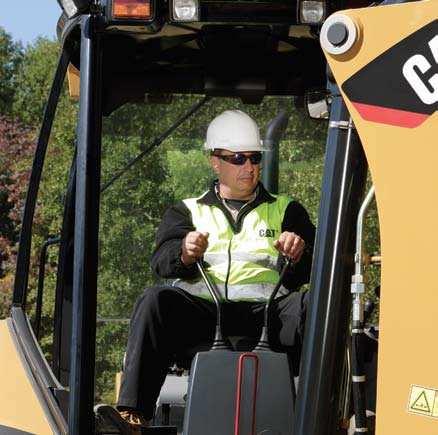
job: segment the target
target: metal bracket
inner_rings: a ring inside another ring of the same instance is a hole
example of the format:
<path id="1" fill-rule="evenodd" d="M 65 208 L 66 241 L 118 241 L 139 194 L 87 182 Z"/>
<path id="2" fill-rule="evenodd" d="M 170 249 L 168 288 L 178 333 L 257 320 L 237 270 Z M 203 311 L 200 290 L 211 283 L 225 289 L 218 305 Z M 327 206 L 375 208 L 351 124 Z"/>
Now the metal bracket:
<path id="1" fill-rule="evenodd" d="M 363 280 L 363 275 L 361 274 L 356 274 L 352 276 L 351 289 L 351 293 L 354 294 L 358 295 L 359 294 L 363 294 L 365 291 L 365 286 Z"/>
<path id="2" fill-rule="evenodd" d="M 351 129 L 355 129 L 355 127 L 352 121 L 330 121 L 329 124 L 329 128 L 337 128 L 347 130 Z"/>
<path id="3" fill-rule="evenodd" d="M 364 294 L 365 290 L 365 286 L 364 283 L 355 282 L 357 283 L 352 283 L 350 289 L 351 287 L 351 293 L 354 294 L 358 295 L 359 294 Z"/>

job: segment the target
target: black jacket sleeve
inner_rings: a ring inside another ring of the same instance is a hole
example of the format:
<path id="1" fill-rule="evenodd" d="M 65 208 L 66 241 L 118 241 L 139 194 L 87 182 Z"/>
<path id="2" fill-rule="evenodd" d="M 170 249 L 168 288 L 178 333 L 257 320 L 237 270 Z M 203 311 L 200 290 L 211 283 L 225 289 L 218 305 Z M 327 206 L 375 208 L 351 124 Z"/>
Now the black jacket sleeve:
<path id="1" fill-rule="evenodd" d="M 283 279 L 283 285 L 290 290 L 297 290 L 304 284 L 309 282 L 312 263 L 313 251 L 315 236 L 315 227 L 312 223 L 306 210 L 300 203 L 293 201 L 287 207 L 282 224 L 282 232 L 286 231 L 293 232 L 301 237 L 305 243 L 305 249 L 300 261 L 292 266 L 290 271 L 287 271 Z M 284 264 L 285 260 L 283 256 L 279 256 L 278 261 L 278 269 L 281 270 Z"/>
<path id="2" fill-rule="evenodd" d="M 184 279 L 192 279 L 199 275 L 195 264 L 188 267 L 181 263 L 182 241 L 188 232 L 195 231 L 190 212 L 182 201 L 166 210 L 156 234 L 156 246 L 151 259 L 151 267 L 155 274 L 162 278 L 173 279 L 179 278 Z"/>

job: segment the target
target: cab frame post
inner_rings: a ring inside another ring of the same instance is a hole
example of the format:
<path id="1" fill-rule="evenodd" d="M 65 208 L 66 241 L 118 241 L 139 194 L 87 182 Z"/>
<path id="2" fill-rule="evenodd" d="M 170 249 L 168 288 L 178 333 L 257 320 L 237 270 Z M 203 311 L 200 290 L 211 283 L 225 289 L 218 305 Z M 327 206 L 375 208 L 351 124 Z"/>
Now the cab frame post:
<path id="1" fill-rule="evenodd" d="M 72 330 L 69 415 L 69 435 L 94 434 L 94 417 L 93 413 L 94 395 L 95 346 L 96 328 L 97 282 L 99 211 L 100 187 L 100 161 L 102 118 L 101 99 L 102 75 L 102 56 L 99 31 L 99 15 L 84 15 L 81 20 L 80 85 L 80 95 L 78 127 L 76 191 L 74 245 L 73 313 Z"/>
<path id="2" fill-rule="evenodd" d="M 353 261 L 355 248 L 355 224 L 366 182 L 367 166 L 365 155 L 358 137 L 337 86 L 331 84 L 333 99 L 331 109 L 319 214 L 318 226 L 310 286 L 309 308 L 307 316 L 299 386 L 297 396 L 294 429 L 294 435 L 325 435 L 337 433 L 339 418 L 337 411 L 340 392 L 340 381 L 348 330 L 351 302 L 350 279 L 354 269 Z"/>

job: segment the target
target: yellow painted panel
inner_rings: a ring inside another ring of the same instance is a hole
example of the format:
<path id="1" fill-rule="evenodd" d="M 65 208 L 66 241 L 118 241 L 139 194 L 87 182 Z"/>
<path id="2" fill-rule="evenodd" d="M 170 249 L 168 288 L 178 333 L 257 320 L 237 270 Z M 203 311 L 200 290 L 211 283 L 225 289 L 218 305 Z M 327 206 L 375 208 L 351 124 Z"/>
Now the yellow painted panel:
<path id="1" fill-rule="evenodd" d="M 70 97 L 74 100 L 79 100 L 80 92 L 80 73 L 78 69 L 73 65 L 70 63 L 68 66 L 67 72 L 67 76 L 69 88 L 69 93 Z"/>
<path id="2" fill-rule="evenodd" d="M 382 257 L 377 407 L 376 434 L 381 435 L 395 434 L 402 435 L 438 435 L 438 420 L 433 414 L 437 412 L 433 392 L 438 389 L 438 346 L 436 345 L 438 308 L 438 112 L 433 113 L 416 126 L 406 127 L 385 124 L 364 119 L 347 96 L 343 94 L 364 146 L 375 187 L 380 224 Z M 342 85 L 369 63 L 396 44 L 438 18 L 438 0 L 425 1 L 341 12 L 354 20 L 360 32 L 360 38 L 347 55 L 326 55 L 338 85 Z M 418 46 L 424 48 L 423 54 L 428 52 L 428 40 Z M 393 80 L 404 80 L 401 69 L 399 76 L 394 75 Z M 365 83 L 371 89 L 378 83 Z M 424 392 L 412 387 L 424 386 Z M 382 67 L 382 76 L 389 73 Z M 435 59 L 429 51 L 430 59 Z"/>
<path id="3" fill-rule="evenodd" d="M 48 434 L 53 434 L 51 428 L 24 368 L 12 338 L 8 325 L 9 320 L 0 320 L 0 425 L 39 435 Z"/>

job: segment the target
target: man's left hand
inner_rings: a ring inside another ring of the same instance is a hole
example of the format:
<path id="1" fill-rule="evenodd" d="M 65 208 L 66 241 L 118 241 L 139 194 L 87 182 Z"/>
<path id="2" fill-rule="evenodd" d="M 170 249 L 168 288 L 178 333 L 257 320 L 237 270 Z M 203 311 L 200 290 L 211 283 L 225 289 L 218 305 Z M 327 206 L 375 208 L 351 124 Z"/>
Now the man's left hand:
<path id="1" fill-rule="evenodd" d="M 294 233 L 285 231 L 286 232 L 281 233 L 277 241 L 274 242 L 274 247 L 281 253 L 285 256 L 289 258 L 295 263 L 300 260 L 304 250 L 305 244 L 304 240 L 301 237 Z"/>

